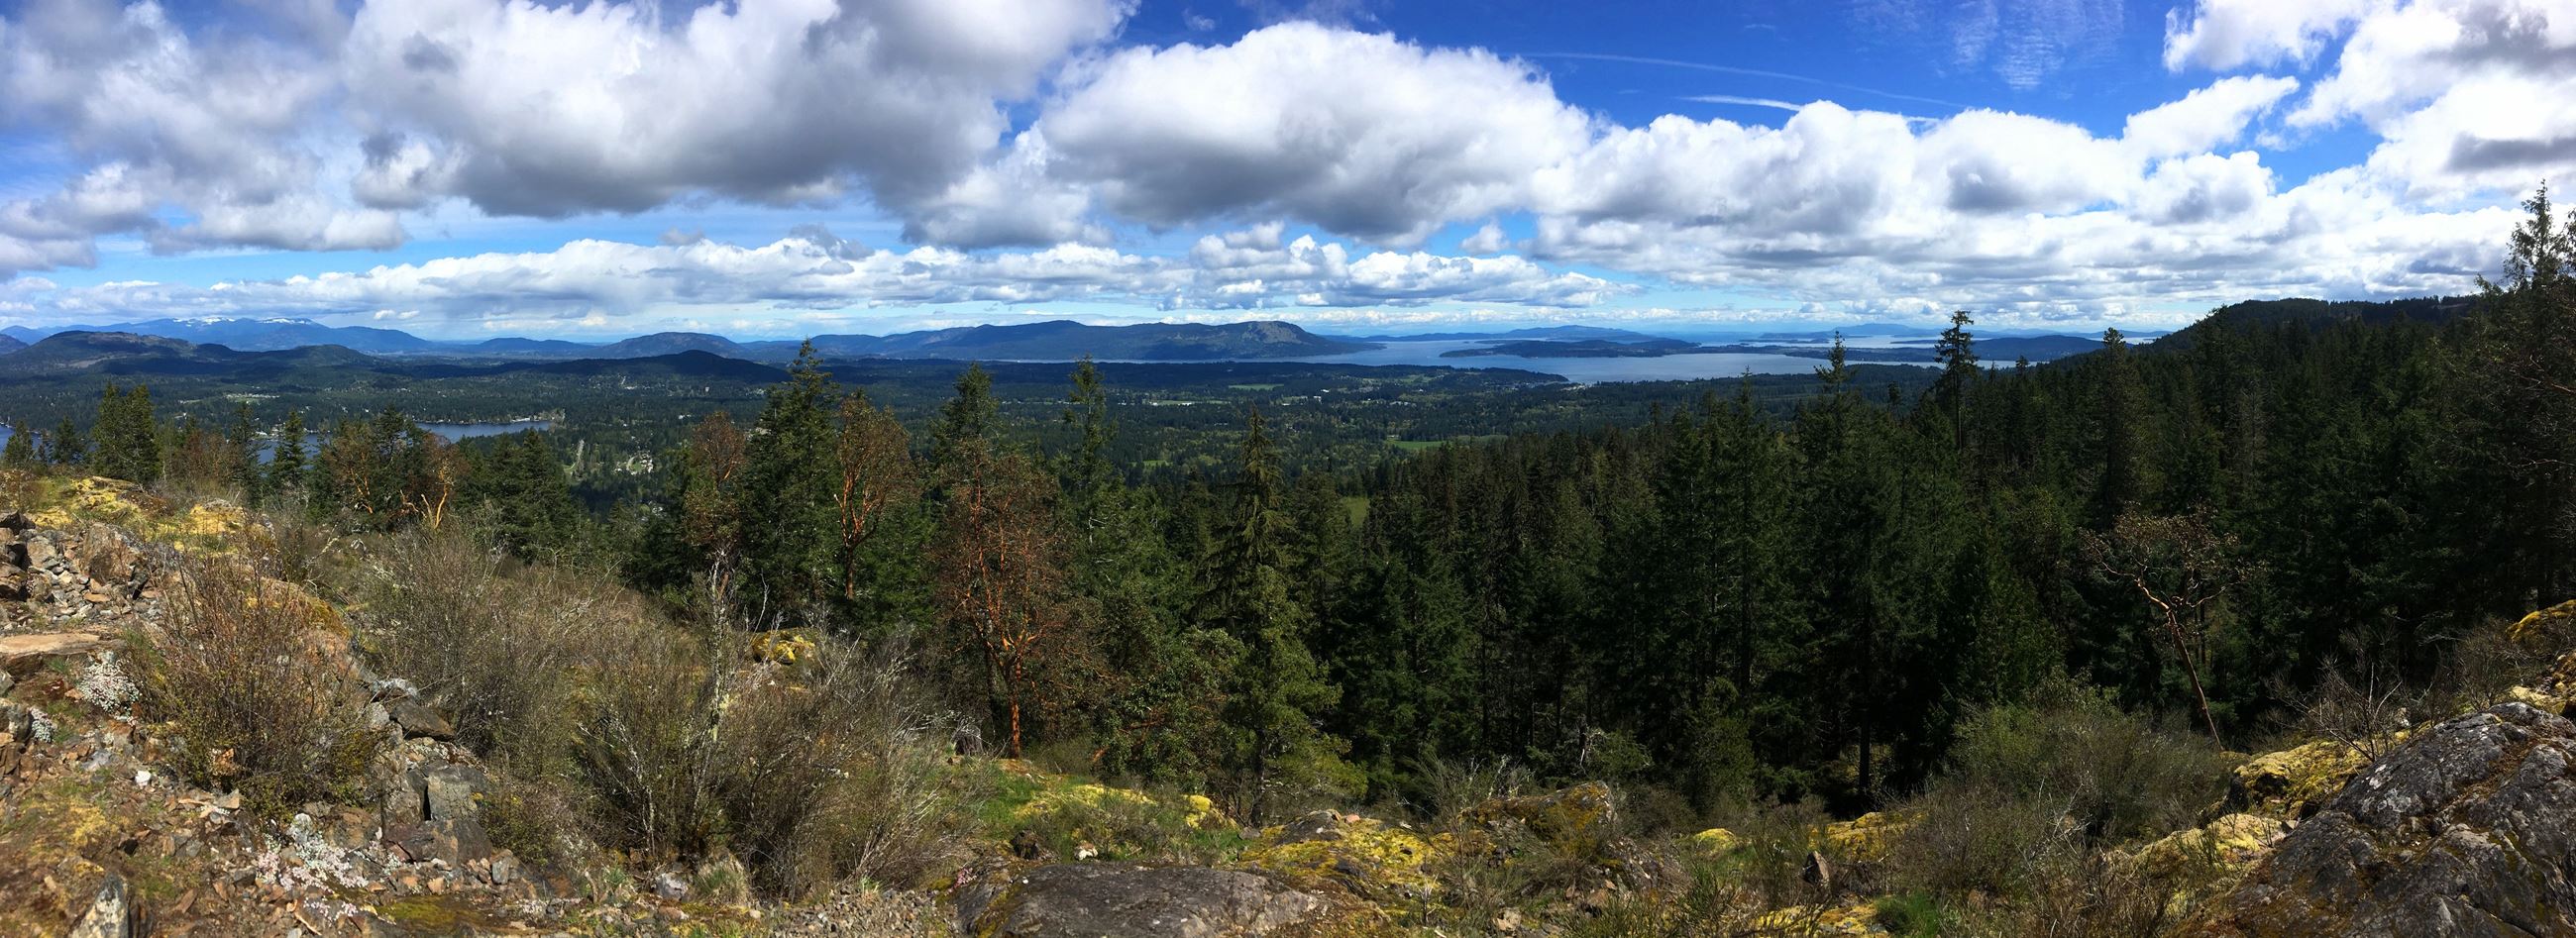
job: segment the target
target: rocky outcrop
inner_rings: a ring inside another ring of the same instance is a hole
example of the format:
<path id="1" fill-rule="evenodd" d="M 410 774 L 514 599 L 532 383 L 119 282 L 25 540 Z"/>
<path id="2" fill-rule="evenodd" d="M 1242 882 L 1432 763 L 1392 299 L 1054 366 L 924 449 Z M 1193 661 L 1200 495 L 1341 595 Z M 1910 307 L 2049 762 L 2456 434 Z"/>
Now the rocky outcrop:
<path id="1" fill-rule="evenodd" d="M 2391 754 L 2361 772 L 2290 832 L 2233 892 L 2212 902 L 2183 933 L 2213 936 L 2313 934 L 2398 938 L 2402 936 L 2576 934 L 2576 769 L 2576 723 L 2516 701 L 2447 721 L 2419 732 Z"/>
<path id="2" fill-rule="evenodd" d="M 1106 862 L 1051 864 L 1014 875 L 987 876 L 958 890 L 957 919 L 961 932 L 993 938 L 1102 938 L 1106 936 L 1169 936 L 1173 938 L 1240 938 L 1312 934 L 1335 910 L 1325 899 L 1256 873 L 1195 867 L 1160 867 Z"/>

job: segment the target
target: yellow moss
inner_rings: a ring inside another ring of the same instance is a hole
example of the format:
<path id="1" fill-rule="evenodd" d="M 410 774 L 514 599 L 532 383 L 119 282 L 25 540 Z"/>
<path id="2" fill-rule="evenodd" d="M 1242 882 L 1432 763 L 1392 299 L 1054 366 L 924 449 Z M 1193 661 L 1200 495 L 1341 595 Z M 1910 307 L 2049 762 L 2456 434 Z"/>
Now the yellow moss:
<path id="1" fill-rule="evenodd" d="M 2287 830 L 2285 822 L 2277 818 L 2245 813 L 2236 813 L 2223 816 L 2201 828 L 2178 832 L 2143 846 L 2123 858 L 2153 873 L 2170 874 L 2195 864 L 2209 863 L 2231 872 L 2249 866 L 2267 852 Z"/>
<path id="2" fill-rule="evenodd" d="M 2256 756 L 2232 770 L 2232 797 L 2238 809 L 2281 817 L 2296 816 L 2307 803 L 2332 795 L 2367 762 L 2361 753 L 2343 743 L 2322 739 L 2290 749 Z"/>
<path id="3" fill-rule="evenodd" d="M 1769 938 L 1805 938 L 1811 936 L 1860 935 L 1886 934 L 1885 929 L 1878 925 L 1876 908 L 1867 904 L 1836 908 L 1821 908 L 1805 906 L 1793 906 L 1773 911 L 1758 918 L 1752 924 L 1753 934 Z"/>
<path id="4" fill-rule="evenodd" d="M 1582 854 L 1596 849 L 1608 834 L 1608 823 L 1615 804 L 1609 787 L 1599 782 L 1590 782 L 1557 791 L 1536 795 L 1495 798 L 1467 809 L 1463 814 L 1469 822 L 1489 826 L 1515 820 L 1559 848 Z"/>
<path id="5" fill-rule="evenodd" d="M 1152 798 L 1139 792 L 1087 782 L 1050 785 L 1041 789 L 1026 803 L 1018 807 L 1014 813 L 1021 820 L 1070 809 L 1096 809 L 1114 802 L 1141 807 L 1150 807 L 1157 804 Z"/>
<path id="6" fill-rule="evenodd" d="M 1850 821 L 1828 824 L 1823 831 L 1823 843 L 1842 857 L 1861 862 L 1876 862 L 1886 857 L 1896 837 L 1913 825 L 1915 818 L 1898 812 L 1872 812 Z"/>
<path id="7" fill-rule="evenodd" d="M 1218 810 L 1211 799 L 1202 794 L 1192 794 L 1184 796 L 1184 802 L 1188 810 L 1185 820 L 1190 826 L 1200 828 L 1214 828 L 1231 826 L 1230 820 Z"/>
<path id="8" fill-rule="evenodd" d="M 1425 870 L 1434 860 L 1449 853 L 1454 841 L 1444 833 L 1427 839 L 1406 828 L 1363 817 L 1347 817 L 1333 827 L 1334 836 L 1283 843 L 1284 827 L 1267 828 L 1260 843 L 1245 849 L 1241 857 L 1245 864 L 1302 879 L 1333 880 L 1366 897 L 1380 899 L 1396 897 L 1427 898 L 1437 889 L 1437 880 Z"/>
<path id="9" fill-rule="evenodd" d="M 752 639 L 750 651 L 755 659 L 786 664 L 793 664 L 801 660 L 810 659 L 818 649 L 818 644 L 811 638 L 795 631 L 775 631 L 762 633 Z"/>
<path id="10" fill-rule="evenodd" d="M 2524 703 L 2549 713 L 2563 714 L 2569 709 L 2570 701 L 2567 697 L 2538 690 L 2530 687 L 2517 686 L 2510 689 L 2507 693 L 2508 699 Z M 2570 689 L 2562 685 L 2556 685 L 2553 681 L 2553 685 L 2562 690 Z"/>
<path id="11" fill-rule="evenodd" d="M 2559 630 L 2576 623 L 2576 599 L 2549 608 L 2530 613 L 2511 627 L 2508 632 L 2509 639 L 2518 642 L 2527 641 L 2542 637 L 2546 632 Z"/>
<path id="12" fill-rule="evenodd" d="M 1691 840 L 1693 847 L 1705 855 L 1712 857 L 1728 853 L 1743 845 L 1743 839 L 1732 831 L 1724 828 L 1712 828 L 1692 835 Z"/>

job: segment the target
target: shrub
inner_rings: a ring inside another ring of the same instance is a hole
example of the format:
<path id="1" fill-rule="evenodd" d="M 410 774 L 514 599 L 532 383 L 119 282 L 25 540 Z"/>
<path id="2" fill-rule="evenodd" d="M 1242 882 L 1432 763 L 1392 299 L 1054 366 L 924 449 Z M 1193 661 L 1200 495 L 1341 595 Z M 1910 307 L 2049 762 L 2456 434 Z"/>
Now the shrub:
<path id="1" fill-rule="evenodd" d="M 1994 707 L 1976 713 L 1962 726 L 1947 770 L 1933 785 L 1982 787 L 2005 797 L 2061 806 L 2089 840 L 2111 844 L 2188 828 L 2222 793 L 2224 758 L 2206 739 L 2185 731 L 2168 731 L 2145 719 L 2121 711 L 2100 692 L 2061 680 L 2042 685 L 2027 703 Z"/>
<path id="2" fill-rule="evenodd" d="M 238 786 L 249 804 L 269 813 L 281 813 L 310 800 L 352 800 L 381 741 L 367 730 L 353 694 L 352 677 L 328 608 L 296 588 L 261 577 L 240 566 L 217 561 L 192 564 L 172 597 L 164 633 L 157 641 L 138 634 L 132 640 L 144 675 L 139 710 L 144 720 L 174 725 L 179 741 L 175 767 L 199 786 Z"/>
<path id="3" fill-rule="evenodd" d="M 913 882 L 944 858 L 946 835 L 960 822 L 955 803 L 941 788 L 944 763 L 932 741 L 946 739 L 906 693 L 901 659 L 831 639 L 799 663 L 749 662 L 726 643 L 668 628 L 624 638 L 595 665 L 592 697 L 575 752 L 577 771 L 606 845 L 658 858 L 704 856 L 726 848 L 745 860 L 759 887 L 784 894 L 801 894 L 855 875 L 890 882 Z"/>
<path id="4" fill-rule="evenodd" d="M 613 585 L 547 567 L 519 567 L 456 536 L 419 532 L 391 540 L 361 586 L 366 611 L 360 621 L 365 646 L 382 671 L 411 680 L 452 715 L 459 742 L 517 772 L 544 775 L 560 763 L 575 722 L 570 705 L 577 681 L 576 667 L 651 617 L 639 599 Z"/>

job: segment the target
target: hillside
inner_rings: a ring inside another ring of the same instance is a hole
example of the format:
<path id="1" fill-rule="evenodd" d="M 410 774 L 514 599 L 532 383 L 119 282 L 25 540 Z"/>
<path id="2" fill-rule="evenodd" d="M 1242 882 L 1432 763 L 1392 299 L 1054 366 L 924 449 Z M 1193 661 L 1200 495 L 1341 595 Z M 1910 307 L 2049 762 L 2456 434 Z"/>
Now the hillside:
<path id="1" fill-rule="evenodd" d="M 2381 325 L 2409 322 L 2436 325 L 2452 322 L 2475 309 L 2479 299 L 2473 296 L 2412 298 L 2386 301 L 2329 301 L 2305 298 L 2247 301 L 2220 307 L 2188 327 L 2149 343 L 2144 347 L 2165 351 L 2187 349 L 2212 330 L 2268 329 L 2292 324 L 2318 330 L 2336 324 Z"/>
<path id="2" fill-rule="evenodd" d="M 905 938 L 966 934 L 1053 938 L 1180 933 L 1220 935 L 1902 935 L 1946 932 L 1907 884 L 1975 872 L 1981 843 L 2015 835 L 2012 820 L 1943 789 L 1847 822 L 1748 815 L 1742 827 L 1656 833 L 1639 822 L 1653 808 L 1603 784 L 1528 791 L 1471 781 L 1446 805 L 1411 818 L 1323 810 L 1246 826 L 1203 797 L 1107 785 L 891 730 L 884 698 L 838 696 L 836 675 L 867 664 L 856 646 L 803 630 L 758 634 L 668 657 L 688 633 L 612 588 L 551 571 L 492 568 L 432 536 L 368 537 L 372 562 L 294 547 L 305 531 L 216 501 L 183 507 L 119 482 L 0 473 L 0 885 L 0 930 L 26 934 L 201 933 L 509 934 L 525 930 Z M 2566 767 L 2576 750 L 2576 653 L 2450 719 L 2371 724 L 2248 758 L 2169 753 L 2092 704 L 2039 719 L 2018 772 L 2097 797 L 2136 798 L 2136 773 L 2172 773 L 2177 796 L 2218 798 L 2197 822 L 2140 828 L 2103 854 L 2066 857 L 2061 888 L 2109 902 L 2060 920 L 2026 898 L 1999 907 L 1973 934 L 2086 923 L 2086 934 L 2273 935 L 2332 925 L 2335 935 L 2558 933 L 2574 928 L 2576 845 L 2560 835 L 2576 812 Z M 545 747 L 697 746 L 689 739 L 585 735 L 691 706 L 768 768 L 665 791 L 730 815 L 740 850 L 661 856 L 614 851 L 620 823 L 651 823 L 618 780 L 649 781 L 652 762 L 607 763 L 554 782 L 520 772 Z M 821 836 L 870 837 L 854 889 L 807 881 L 760 846 L 755 785 L 798 825 L 799 776 L 815 753 L 890 769 Z M 2576 602 L 2524 618 L 2505 639 L 2537 653 L 2576 638 Z M 638 694 L 706 666 L 733 700 Z M 288 726 L 322 730 L 331 762 L 307 762 Z M 873 748 L 815 746 L 817 718 Z M 2431 839 L 2514 844 L 2514 850 L 2431 850 Z M 293 765 L 342 774 L 329 786 L 278 774 Z M 559 785 L 609 785 L 604 803 Z M 211 763 L 198 746 L 233 742 Z M 446 655 L 496 641 L 493 654 Z"/>
<path id="3" fill-rule="evenodd" d="M 27 343 L 11 336 L 0 335 L 0 355 L 4 355 L 27 347 Z"/>

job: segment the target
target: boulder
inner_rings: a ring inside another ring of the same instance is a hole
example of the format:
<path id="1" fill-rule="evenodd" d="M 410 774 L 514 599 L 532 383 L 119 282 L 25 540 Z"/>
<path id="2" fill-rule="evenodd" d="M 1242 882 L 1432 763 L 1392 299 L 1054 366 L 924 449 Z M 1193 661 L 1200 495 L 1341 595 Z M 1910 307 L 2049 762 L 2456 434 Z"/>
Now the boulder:
<path id="1" fill-rule="evenodd" d="M 1317 886 L 1328 882 L 1375 901 L 1428 898 L 1438 890 L 1437 881 L 1427 868 L 1432 861 L 1452 850 L 1453 840 L 1445 834 L 1427 838 L 1406 827 L 1359 816 L 1321 810 L 1267 831 L 1241 854 L 1243 863 L 1286 876 L 1300 885 Z"/>
<path id="2" fill-rule="evenodd" d="M 471 861 L 487 859 L 493 854 L 493 848 L 488 836 L 478 821 L 472 818 L 457 818 L 431 821 L 399 832 L 389 829 L 388 833 L 413 861 L 441 860 L 451 869 L 461 869 Z"/>
<path id="3" fill-rule="evenodd" d="M 1611 836 L 1616 802 L 1608 785 L 1590 782 L 1537 795 L 1497 797 L 1464 810 L 1462 819 L 1501 834 L 1522 829 L 1535 835 L 1571 856 L 1590 857 L 1599 854 Z"/>
<path id="4" fill-rule="evenodd" d="M 41 668 L 47 660 L 73 656 L 85 656 L 93 652 L 121 647 L 121 640 L 96 633 L 86 632 L 51 632 L 0 636 L 0 671 L 22 676 Z"/>
<path id="5" fill-rule="evenodd" d="M 456 731 L 451 723 L 434 709 L 413 698 L 407 698 L 389 707 L 389 715 L 407 736 L 422 737 L 438 740 L 453 740 Z"/>
<path id="6" fill-rule="evenodd" d="M 1333 909 L 1324 899 L 1255 873 L 1192 867 L 1157 867 L 1120 863 L 1072 863 L 1038 867 L 1023 874 L 981 881 L 959 890 L 958 921 L 961 932 L 993 938 L 1100 938 L 1104 936 L 1168 936 L 1172 938 L 1246 938 L 1311 934 Z"/>
<path id="7" fill-rule="evenodd" d="M 488 788 L 488 780 L 483 771 L 470 765 L 452 764 L 439 767 L 427 773 L 425 781 L 427 816 L 432 820 L 474 818 L 478 813 L 477 794 Z"/>
<path id="8" fill-rule="evenodd" d="M 68 938 L 124 938 L 135 933 L 135 910 L 128 898 L 126 883 L 120 876 L 110 873 L 90 907 L 70 932 Z"/>
<path id="9" fill-rule="evenodd" d="M 2286 818 L 2303 817 L 2336 792 L 2367 760 L 2350 746 L 2331 740 L 2320 740 L 2287 750 L 2256 756 L 2230 771 L 2227 807 L 2230 811 Z"/>
<path id="10" fill-rule="evenodd" d="M 2213 901 L 2181 933 L 2208 936 L 2320 934 L 2372 937 L 2576 934 L 2576 723 L 2521 703 L 2506 703 L 2426 729 L 2354 777 L 2283 839 L 2234 891 Z"/>

